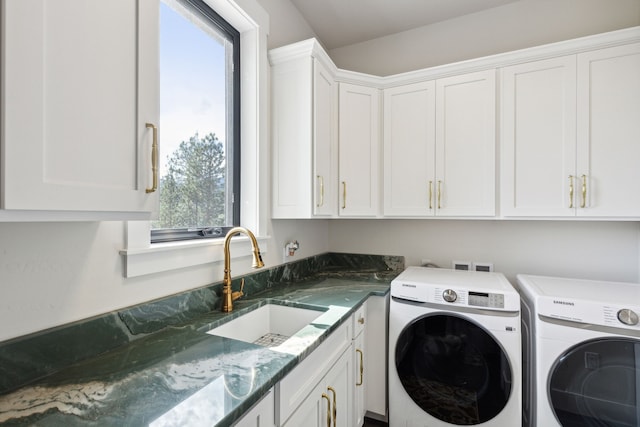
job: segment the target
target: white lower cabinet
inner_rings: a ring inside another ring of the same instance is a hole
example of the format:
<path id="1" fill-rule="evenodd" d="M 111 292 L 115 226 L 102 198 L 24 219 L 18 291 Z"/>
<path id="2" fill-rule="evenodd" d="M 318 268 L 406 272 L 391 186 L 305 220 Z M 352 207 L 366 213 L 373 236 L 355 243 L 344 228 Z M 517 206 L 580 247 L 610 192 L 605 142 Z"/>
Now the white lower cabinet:
<path id="1" fill-rule="evenodd" d="M 367 381 L 365 381 L 365 360 L 369 356 L 365 349 L 365 332 L 368 323 L 367 316 L 367 301 L 354 313 L 354 334 L 352 350 L 354 367 L 352 380 L 353 394 L 353 427 L 359 427 L 363 425 L 366 410 L 365 405 L 365 392 L 367 385 Z"/>
<path id="2" fill-rule="evenodd" d="M 240 420 L 233 425 L 235 427 L 271 427 L 275 426 L 275 396 L 274 390 L 272 387 L 261 400 L 250 409 L 245 414 Z"/>
<path id="3" fill-rule="evenodd" d="M 285 427 L 333 427 L 350 427 L 352 418 L 352 358 L 349 346 L 325 376 L 283 425 Z"/>
<path id="4" fill-rule="evenodd" d="M 365 411 L 369 417 L 381 420 L 387 420 L 388 401 L 387 396 L 387 317 L 389 298 L 388 296 L 372 296 L 368 298 L 366 305 L 366 329 L 363 333 L 364 337 L 364 375 Z"/>
<path id="5" fill-rule="evenodd" d="M 329 412 L 331 425 L 348 427 L 351 422 L 352 412 L 352 356 L 351 352 L 352 338 L 352 320 L 346 321 L 284 378 L 276 386 L 277 396 L 276 411 L 277 425 L 291 427 L 300 426 L 327 425 L 327 415 Z M 337 424 L 332 421 L 335 417 Z"/>
<path id="6" fill-rule="evenodd" d="M 317 348 L 313 351 L 275 386 L 264 398 L 250 409 L 234 426 L 239 427 L 260 427 L 269 426 L 292 427 L 361 427 L 364 423 L 365 414 L 380 420 L 387 420 L 386 365 L 386 317 L 388 296 L 372 296 L 345 321 Z"/>

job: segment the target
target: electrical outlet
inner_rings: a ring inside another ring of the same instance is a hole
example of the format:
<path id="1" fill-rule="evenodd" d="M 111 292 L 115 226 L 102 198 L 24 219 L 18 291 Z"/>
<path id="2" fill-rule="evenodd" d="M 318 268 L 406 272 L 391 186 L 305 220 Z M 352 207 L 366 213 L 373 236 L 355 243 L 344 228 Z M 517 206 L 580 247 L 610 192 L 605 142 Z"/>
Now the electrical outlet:
<path id="1" fill-rule="evenodd" d="M 455 270 L 462 270 L 467 271 L 471 270 L 471 267 L 472 263 L 468 261 L 454 261 L 456 260 L 452 261 L 452 268 Z"/>
<path id="2" fill-rule="evenodd" d="M 493 263 L 483 262 L 473 262 L 472 266 L 472 270 L 474 271 L 485 272 L 493 272 L 494 267 Z"/>

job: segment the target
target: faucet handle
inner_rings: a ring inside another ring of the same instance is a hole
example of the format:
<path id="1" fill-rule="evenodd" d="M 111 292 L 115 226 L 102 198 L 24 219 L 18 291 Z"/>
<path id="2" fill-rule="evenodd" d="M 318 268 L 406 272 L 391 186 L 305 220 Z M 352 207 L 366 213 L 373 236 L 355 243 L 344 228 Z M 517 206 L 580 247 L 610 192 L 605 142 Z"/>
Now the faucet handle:
<path id="1" fill-rule="evenodd" d="M 241 282 L 240 290 L 236 292 L 232 292 L 232 301 L 236 300 L 243 296 L 244 295 L 243 290 L 245 282 L 244 277 L 243 279 L 242 277 Z"/>

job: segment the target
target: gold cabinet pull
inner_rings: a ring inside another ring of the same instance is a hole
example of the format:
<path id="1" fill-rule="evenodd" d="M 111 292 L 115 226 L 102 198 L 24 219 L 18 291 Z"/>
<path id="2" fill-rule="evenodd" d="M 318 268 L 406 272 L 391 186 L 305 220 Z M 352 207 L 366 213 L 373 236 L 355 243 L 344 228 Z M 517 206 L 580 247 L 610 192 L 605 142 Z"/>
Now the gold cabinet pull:
<path id="1" fill-rule="evenodd" d="M 440 180 L 438 180 L 437 197 L 437 208 L 440 209 L 441 209 L 441 197 L 442 193 L 441 189 L 442 181 Z"/>
<path id="2" fill-rule="evenodd" d="M 581 208 L 585 208 L 586 207 L 587 187 L 587 179 L 586 175 L 583 174 L 581 177 L 582 181 L 582 195 Z"/>
<path id="3" fill-rule="evenodd" d="M 146 128 L 152 128 L 153 132 L 152 151 L 152 169 L 153 177 L 152 188 L 146 188 L 146 193 L 152 193 L 156 191 L 158 187 L 158 133 L 157 126 L 151 123 L 146 123 Z"/>
<path id="4" fill-rule="evenodd" d="M 364 317 L 360 317 L 358 320 L 358 323 L 362 325 L 364 325 L 365 321 Z"/>
<path id="5" fill-rule="evenodd" d="M 337 407 L 336 403 L 337 399 L 337 395 L 336 391 L 333 387 L 329 386 L 328 385 L 327 390 L 332 392 L 333 396 L 333 426 L 335 427 L 337 426 L 336 422 L 337 416 Z"/>
<path id="6" fill-rule="evenodd" d="M 344 181 L 342 181 L 343 193 L 343 200 L 342 209 L 345 209 L 346 207 L 346 196 L 347 198 L 346 182 Z"/>
<path id="7" fill-rule="evenodd" d="M 330 400 L 327 394 L 326 393 L 322 393 L 322 398 L 327 400 L 327 427 L 331 427 L 331 405 Z"/>
<path id="8" fill-rule="evenodd" d="M 429 208 L 430 210 L 433 209 L 433 181 L 429 181 L 429 197 L 428 195 L 429 203 Z"/>
<path id="9" fill-rule="evenodd" d="M 323 206 L 324 202 L 324 181 L 322 176 L 321 175 L 317 175 L 318 183 L 319 181 L 320 193 L 320 198 L 318 204 L 317 202 L 317 207 L 319 207 Z"/>
<path id="10" fill-rule="evenodd" d="M 359 363 L 360 361 L 359 370 L 360 378 L 358 382 L 356 382 L 356 386 L 362 386 L 363 382 L 363 370 L 364 372 L 363 363 L 363 354 L 362 350 L 356 348 L 356 352 L 359 356 Z"/>
<path id="11" fill-rule="evenodd" d="M 571 209 L 573 209 L 574 205 L 573 206 L 574 192 L 574 179 L 573 175 L 569 175 L 569 196 L 570 200 L 569 207 Z"/>

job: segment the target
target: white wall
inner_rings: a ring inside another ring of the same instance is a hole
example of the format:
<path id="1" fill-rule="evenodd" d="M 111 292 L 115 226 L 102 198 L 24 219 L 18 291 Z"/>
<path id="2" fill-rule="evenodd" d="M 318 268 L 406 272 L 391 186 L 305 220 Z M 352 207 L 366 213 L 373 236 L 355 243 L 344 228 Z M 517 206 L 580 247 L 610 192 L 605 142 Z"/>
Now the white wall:
<path id="1" fill-rule="evenodd" d="M 638 239 L 640 235 L 640 223 L 634 222 L 534 221 L 450 220 L 340 220 L 331 222 L 329 233 L 329 247 L 335 252 L 354 252 L 363 251 L 367 253 L 406 256 L 406 265 L 420 265 L 425 258 L 442 267 L 451 268 L 451 261 L 492 262 L 496 271 L 503 272 L 511 281 L 519 273 L 621 281 L 638 281 Z"/>
<path id="2" fill-rule="evenodd" d="M 465 60 L 608 31 L 640 25 L 640 0 L 522 0 L 499 7 L 389 36 L 330 50 L 329 54 L 339 68 L 382 76 Z"/>
<path id="3" fill-rule="evenodd" d="M 272 49 L 317 36 L 313 30 L 302 16 L 296 7 L 288 0 L 257 0 L 260 4 L 270 16 L 270 25 L 271 31 L 268 38 L 268 48 Z"/>

